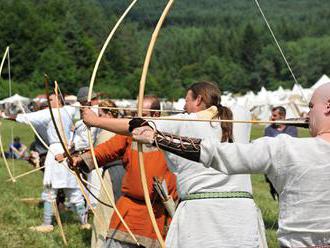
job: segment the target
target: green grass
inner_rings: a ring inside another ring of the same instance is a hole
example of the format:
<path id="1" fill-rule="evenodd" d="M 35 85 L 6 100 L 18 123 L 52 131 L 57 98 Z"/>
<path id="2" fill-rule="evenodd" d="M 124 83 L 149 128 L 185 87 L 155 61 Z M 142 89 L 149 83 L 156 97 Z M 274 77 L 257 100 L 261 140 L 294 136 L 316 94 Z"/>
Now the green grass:
<path id="1" fill-rule="evenodd" d="M 60 234 L 59 228 L 55 225 L 55 231 L 48 234 L 40 234 L 29 231 L 27 227 L 41 224 L 43 212 L 42 206 L 27 205 L 19 200 L 27 197 L 39 198 L 42 191 L 42 175 L 40 171 L 19 179 L 15 184 L 5 181 L 10 177 L 1 158 L 0 167 L 0 187 L 1 191 L 0 204 L 0 247 L 64 247 Z M 265 184 L 264 175 L 253 175 L 252 177 L 255 200 L 262 212 L 266 228 L 267 239 L 270 248 L 278 246 L 276 239 L 277 220 L 278 210 L 277 202 L 272 199 L 269 193 L 268 185 Z M 90 232 L 80 230 L 78 221 L 73 214 L 69 212 L 61 213 L 64 230 L 70 247 L 90 247 Z M 11 139 L 11 127 L 13 127 L 14 136 L 19 136 L 24 144 L 29 145 L 33 140 L 33 134 L 28 126 L 6 121 L 3 120 L 1 128 L 2 139 L 6 150 Z M 8 160 L 11 169 L 15 176 L 33 168 L 27 162 L 15 160 L 16 161 Z M 263 132 L 264 126 L 255 125 L 252 131 L 251 138 L 254 139 L 263 136 Z M 305 130 L 299 130 L 299 136 L 307 136 L 308 132 Z"/>
<path id="2" fill-rule="evenodd" d="M 2 194 L 0 198 L 0 247 L 64 247 L 58 226 L 55 226 L 55 231 L 48 234 L 42 234 L 29 231 L 28 227 L 41 224 L 43 214 L 43 210 L 42 206 L 29 205 L 20 201 L 23 198 L 39 198 L 42 191 L 42 172 L 37 172 L 17 180 L 15 184 L 6 181 L 9 177 L 8 173 L 1 157 L 0 168 L 0 188 Z M 63 224 L 65 233 L 70 247 L 90 247 L 90 239 L 91 235 L 89 231 L 81 231 L 79 227 L 79 222 L 73 213 L 69 212 L 61 213 L 61 217 Z M 11 137 L 11 125 L 13 129 L 14 136 L 19 136 L 24 144 L 29 145 L 33 140 L 33 134 L 29 126 L 11 122 L 3 121 L 1 128 L 2 139 L 6 151 Z M 11 170 L 15 176 L 30 170 L 33 168 L 25 161 L 14 160 L 8 160 Z"/>

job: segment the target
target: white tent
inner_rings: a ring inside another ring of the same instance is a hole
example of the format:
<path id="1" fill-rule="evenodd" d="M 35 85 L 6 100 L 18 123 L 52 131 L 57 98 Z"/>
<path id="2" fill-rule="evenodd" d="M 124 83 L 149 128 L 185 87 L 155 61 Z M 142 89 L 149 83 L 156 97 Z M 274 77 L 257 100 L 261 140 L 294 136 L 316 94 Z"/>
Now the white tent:
<path id="1" fill-rule="evenodd" d="M 31 99 L 29 98 L 24 97 L 17 94 L 16 94 L 12 96 L 4 99 L 0 101 L 0 104 L 15 104 L 21 102 L 24 104 L 27 104 L 31 102 Z"/>
<path id="2" fill-rule="evenodd" d="M 72 102 L 76 102 L 77 101 L 77 97 L 74 95 L 68 95 L 64 97 L 65 101 Z"/>
<path id="3" fill-rule="evenodd" d="M 330 79 L 327 75 L 323 74 L 322 76 L 311 88 L 314 90 L 320 86 L 326 83 L 329 83 L 330 81 Z"/>
<path id="4" fill-rule="evenodd" d="M 265 120 L 269 119 L 271 113 L 271 109 L 276 106 L 284 106 L 287 111 L 287 118 L 299 117 L 305 115 L 309 110 L 307 104 L 313 93 L 316 88 L 325 83 L 330 82 L 330 78 L 326 75 L 324 75 L 310 88 L 304 88 L 299 84 L 295 84 L 292 89 L 284 89 L 280 85 L 276 91 L 267 90 L 264 86 L 256 94 L 251 91 L 248 92 L 244 95 L 235 95 L 229 92 L 222 96 L 222 105 L 230 107 L 236 104 L 241 105 L 252 112 L 254 118 Z M 178 101 L 173 103 L 173 108 L 176 110 L 182 110 L 185 103 L 185 99 L 179 99 Z"/>
<path id="5" fill-rule="evenodd" d="M 178 101 L 173 103 L 173 106 L 175 110 L 184 110 L 185 100 L 186 99 L 181 98 L 179 99 L 178 100 Z"/>
<path id="6" fill-rule="evenodd" d="M 137 100 L 127 99 L 113 99 L 113 100 L 117 106 L 117 107 L 122 108 L 136 108 L 137 104 Z"/>

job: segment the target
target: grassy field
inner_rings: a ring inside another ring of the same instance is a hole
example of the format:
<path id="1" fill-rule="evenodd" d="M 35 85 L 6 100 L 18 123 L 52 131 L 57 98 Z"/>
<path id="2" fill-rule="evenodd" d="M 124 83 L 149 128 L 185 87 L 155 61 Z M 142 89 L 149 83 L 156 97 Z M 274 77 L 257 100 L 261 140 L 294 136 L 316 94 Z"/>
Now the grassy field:
<path id="1" fill-rule="evenodd" d="M 22 198 L 39 198 L 42 190 L 42 175 L 40 171 L 17 180 L 15 184 L 6 181 L 10 177 L 1 158 L 0 167 L 0 187 L 2 195 L 0 198 L 0 247 L 60 247 L 64 246 L 60 235 L 59 228 L 55 225 L 55 232 L 48 234 L 40 234 L 29 231 L 27 227 L 41 224 L 43 212 L 42 206 L 29 205 L 21 201 Z M 270 248 L 274 247 L 278 247 L 276 239 L 277 219 L 278 209 L 277 202 L 272 199 L 269 193 L 268 185 L 265 183 L 263 175 L 252 175 L 255 199 L 262 212 L 267 231 L 267 238 Z M 69 247 L 90 247 L 90 231 L 81 231 L 79 228 L 79 222 L 71 212 L 65 212 L 60 214 L 64 225 L 64 230 L 68 240 Z M 5 148 L 7 150 L 11 135 L 11 125 L 14 136 L 20 136 L 23 143 L 27 145 L 31 143 L 33 139 L 33 134 L 28 126 L 23 125 L 11 122 L 3 121 L 1 127 L 1 133 Z M 33 168 L 25 161 L 8 160 L 12 171 L 14 175 L 18 175 Z M 263 136 L 263 126 L 254 126 L 252 132 L 252 139 Z M 299 130 L 299 135 L 304 137 L 308 135 L 306 130 Z"/>

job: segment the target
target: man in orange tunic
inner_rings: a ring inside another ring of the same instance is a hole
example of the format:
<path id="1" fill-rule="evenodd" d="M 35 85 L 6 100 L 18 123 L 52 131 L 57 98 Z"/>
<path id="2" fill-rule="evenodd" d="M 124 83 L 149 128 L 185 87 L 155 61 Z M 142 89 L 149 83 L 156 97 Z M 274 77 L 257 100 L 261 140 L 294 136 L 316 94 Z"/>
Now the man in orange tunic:
<path id="1" fill-rule="evenodd" d="M 104 165 L 109 162 L 117 160 L 121 158 L 126 170 L 122 183 L 122 195 L 116 203 L 117 208 L 141 245 L 145 247 L 160 247 L 156 235 L 153 229 L 144 198 L 139 170 L 138 161 L 137 143 L 133 141 L 131 137 L 116 135 L 114 137 L 96 147 L 95 152 L 96 158 L 100 166 Z M 176 185 L 176 177 L 168 170 L 165 159 L 164 154 L 157 149 L 150 147 L 143 147 L 145 168 L 149 192 L 158 226 L 164 237 L 166 236 L 167 227 L 170 220 L 169 216 L 159 197 L 153 188 L 154 177 L 158 177 L 161 181 L 165 180 L 168 191 L 174 200 L 177 200 Z M 135 247 L 136 245 L 121 222 L 117 214 L 114 213 L 111 219 L 105 247 Z M 94 169 L 92 158 L 89 151 L 74 159 L 74 164 L 79 165 L 87 165 L 90 170 Z M 146 97 L 143 104 L 144 109 L 153 109 L 160 110 L 159 100 L 154 97 Z M 159 112 L 144 112 L 145 115 L 158 116 Z"/>

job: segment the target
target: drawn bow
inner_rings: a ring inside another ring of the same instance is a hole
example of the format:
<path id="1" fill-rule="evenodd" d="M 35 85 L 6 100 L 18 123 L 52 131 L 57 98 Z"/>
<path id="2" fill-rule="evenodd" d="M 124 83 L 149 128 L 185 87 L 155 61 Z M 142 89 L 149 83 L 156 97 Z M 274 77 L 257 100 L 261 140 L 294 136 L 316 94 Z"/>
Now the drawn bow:
<path id="1" fill-rule="evenodd" d="M 88 137 L 90 148 L 91 153 L 96 172 L 99 179 L 102 187 L 105 192 L 108 199 L 112 205 L 114 209 L 120 220 L 128 232 L 131 237 L 137 245 L 140 245 L 135 236 L 130 229 L 117 208 L 114 201 L 105 185 L 99 169 L 99 168 L 95 155 L 95 153 L 93 145 L 92 137 L 90 129 L 88 127 L 87 131 L 88 133 Z M 116 31 L 119 26 L 128 13 L 138 0 L 134 0 L 128 7 L 124 12 L 115 25 L 112 29 L 105 42 L 99 54 L 96 62 L 94 67 L 90 82 L 88 96 L 88 102 L 92 101 L 91 100 L 93 89 L 94 84 L 99 65 L 105 51 Z"/>

